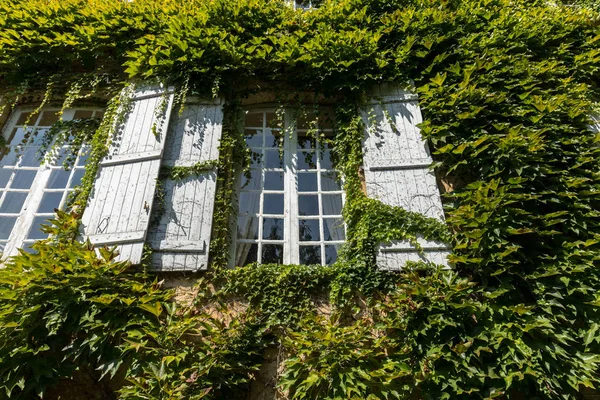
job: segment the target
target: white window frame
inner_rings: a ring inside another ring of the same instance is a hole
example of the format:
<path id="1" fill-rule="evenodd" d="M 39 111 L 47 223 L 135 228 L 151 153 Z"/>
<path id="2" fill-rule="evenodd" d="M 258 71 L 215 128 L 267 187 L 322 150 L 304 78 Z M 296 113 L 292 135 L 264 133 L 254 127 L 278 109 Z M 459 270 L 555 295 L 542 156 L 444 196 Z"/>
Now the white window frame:
<path id="1" fill-rule="evenodd" d="M 18 254 L 18 250 L 34 242 L 39 239 L 27 239 L 37 217 L 51 218 L 54 213 L 37 213 L 45 192 L 51 192 L 62 193 L 59 209 L 63 207 L 69 195 L 74 190 L 70 185 L 77 170 L 84 169 L 85 165 L 80 162 L 81 152 L 79 151 L 65 188 L 47 188 L 53 171 L 63 169 L 62 165 L 58 165 L 51 163 L 42 162 L 40 166 L 25 167 L 29 170 L 36 171 L 35 177 L 29 189 L 22 189 L 28 193 L 21 210 L 12 229 L 4 249 L 1 253 L 3 258 Z M 9 143 L 10 137 L 17 124 L 20 114 L 36 111 L 35 107 L 20 106 L 14 109 L 4 127 L 2 134 L 8 146 L 15 146 L 19 143 Z M 57 112 L 61 109 L 57 107 L 43 107 L 39 112 L 36 119 L 28 122 L 26 130 L 47 130 L 49 125 L 38 125 L 41 121 L 45 112 Z M 90 111 L 94 117 L 104 112 L 100 107 L 78 107 L 65 109 L 61 119 L 65 121 L 72 120 L 77 111 Z M 4 201 L 6 189 L 2 188 L 0 192 L 0 208 Z M 23 153 L 31 146 L 31 138 L 21 149 Z M 14 171 L 6 186 L 11 185 L 15 177 Z M 49 144 L 47 150 L 51 149 L 55 143 L 56 137 Z M 0 164 L 0 168 L 11 169 L 10 165 Z M 20 168 L 20 159 L 11 167 Z M 0 216 L 10 216 L 7 214 L 0 214 Z M 66 142 L 63 146 L 70 146 Z"/>
<path id="2" fill-rule="evenodd" d="M 258 239 L 239 239 L 235 228 L 232 243 L 231 266 L 236 264 L 235 256 L 238 243 L 258 244 L 257 259 L 259 263 L 262 256 L 262 244 L 283 244 L 283 264 L 300 264 L 300 245 L 320 246 L 321 265 L 327 265 L 325 245 L 341 246 L 346 240 L 334 240 L 326 241 L 324 236 L 325 226 L 325 219 L 337 219 L 344 221 L 341 214 L 324 215 L 322 195 L 341 195 L 342 203 L 342 209 L 345 202 L 345 192 L 341 186 L 339 190 L 326 191 L 322 190 L 321 174 L 329 172 L 336 172 L 340 178 L 340 187 L 343 181 L 341 173 L 334 168 L 326 169 L 321 167 L 321 144 L 317 140 L 317 147 L 313 150 L 316 155 L 317 169 L 298 170 L 298 131 L 305 132 L 309 129 L 297 129 L 295 118 L 296 110 L 292 108 L 285 108 L 284 113 L 284 125 L 281 131 L 283 136 L 283 166 L 284 184 L 283 191 L 284 199 L 283 226 L 284 240 L 263 239 L 263 217 L 281 218 L 280 215 L 262 213 L 264 196 L 260 196 L 258 212 L 256 216 L 258 220 Z M 299 222 L 301 220 L 319 220 L 319 241 L 300 241 Z M 299 215 L 299 199 L 300 195 L 318 195 L 319 215 Z M 303 173 L 315 173 L 317 177 L 317 191 L 299 191 L 297 184 L 298 176 Z M 264 167 L 260 169 L 262 176 L 258 194 L 281 193 L 281 190 L 264 190 L 264 173 L 270 171 Z M 266 114 L 278 112 L 274 107 L 251 107 L 245 112 L 256 113 L 261 112 Z M 241 176 L 236 182 L 237 198 L 242 190 Z M 333 134 L 333 129 L 321 129 L 317 127 L 319 133 Z M 236 204 L 235 227 L 240 217 L 238 204 Z M 266 146 L 263 141 L 262 151 L 274 149 Z M 267 120 L 263 117 L 263 130 L 267 128 Z M 343 224 L 345 238 L 346 225 Z M 253 127 L 246 127 L 244 122 L 244 129 Z"/>

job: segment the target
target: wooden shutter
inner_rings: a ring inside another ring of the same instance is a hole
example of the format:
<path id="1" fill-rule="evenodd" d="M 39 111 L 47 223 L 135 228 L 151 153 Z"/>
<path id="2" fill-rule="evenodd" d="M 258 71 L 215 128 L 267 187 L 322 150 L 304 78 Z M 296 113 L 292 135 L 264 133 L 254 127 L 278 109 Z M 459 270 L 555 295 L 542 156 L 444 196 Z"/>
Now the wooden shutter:
<path id="1" fill-rule="evenodd" d="M 153 250 L 152 257 L 152 265 L 155 270 L 166 271 L 195 271 L 207 268 L 215 198 L 217 171 L 213 168 L 197 175 L 188 177 L 182 180 L 162 179 L 160 194 L 162 206 L 155 208 L 152 226 L 148 237 L 148 241 Z M 178 166 L 191 166 L 195 164 L 218 160 L 218 148 L 222 131 L 222 104 L 218 101 L 193 101 L 187 103 L 181 117 L 173 115 L 173 120 L 168 132 L 165 152 L 162 164 L 169 167 Z"/>
<path id="2" fill-rule="evenodd" d="M 427 143 L 422 139 L 419 128 L 415 125 L 423 122 L 416 94 L 401 89 L 395 85 L 380 85 L 375 88 L 372 100 L 362 115 L 366 128 L 363 146 L 366 190 L 369 197 L 376 198 L 386 204 L 401 207 L 409 211 L 418 212 L 426 216 L 445 220 L 439 192 L 433 172 L 428 169 L 432 162 Z M 447 264 L 446 257 L 449 253 L 447 244 L 419 239 L 422 252 L 406 241 L 396 241 L 380 245 L 377 257 L 378 266 L 387 269 L 401 269 L 407 261 L 417 261 L 424 260 L 440 264 Z"/>
<path id="3" fill-rule="evenodd" d="M 108 155 L 101 161 L 92 193 L 82 219 L 82 231 L 84 238 L 88 238 L 94 245 L 117 245 L 120 253 L 119 260 L 130 260 L 133 264 L 141 261 L 144 242 L 146 238 L 158 175 L 173 101 L 173 91 L 157 86 L 136 89 L 133 94 L 131 108 L 121 126 L 117 127 L 117 134 L 112 140 Z"/>

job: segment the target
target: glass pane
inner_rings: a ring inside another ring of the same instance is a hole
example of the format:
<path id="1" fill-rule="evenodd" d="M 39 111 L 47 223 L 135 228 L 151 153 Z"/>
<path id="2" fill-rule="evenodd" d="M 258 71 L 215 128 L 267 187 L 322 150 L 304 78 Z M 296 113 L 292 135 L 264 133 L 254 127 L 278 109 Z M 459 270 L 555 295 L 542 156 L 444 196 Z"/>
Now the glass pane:
<path id="1" fill-rule="evenodd" d="M 332 114 L 326 113 L 321 113 L 318 118 L 318 123 L 319 129 L 332 129 L 334 124 L 334 117 Z"/>
<path id="2" fill-rule="evenodd" d="M 319 220 L 305 220 L 301 219 L 299 222 L 299 236 L 301 241 L 320 241 L 320 235 Z"/>
<path id="3" fill-rule="evenodd" d="M 84 166 L 86 165 L 89 158 L 89 153 L 90 149 L 88 148 L 84 148 L 81 152 L 77 161 L 76 165 L 79 166 Z"/>
<path id="4" fill-rule="evenodd" d="M 323 150 L 321 151 L 320 152 L 320 168 L 323 169 L 333 169 L 333 164 L 331 158 L 331 151 L 329 150 Z"/>
<path id="5" fill-rule="evenodd" d="M 10 145 L 15 146 L 21 144 L 23 144 L 26 140 L 26 136 L 28 135 L 28 131 L 22 128 L 15 128 L 11 134 L 10 141 L 9 139 Z"/>
<path id="6" fill-rule="evenodd" d="M 302 151 L 304 152 L 298 152 L 297 155 L 297 165 L 298 169 L 316 169 L 316 157 L 314 152 L 306 152 Z"/>
<path id="7" fill-rule="evenodd" d="M 10 148 L 7 152 L 2 152 L 2 154 L 0 157 L 0 165 L 5 166 L 12 166 L 16 164 L 17 158 L 17 154 L 14 148 Z"/>
<path id="8" fill-rule="evenodd" d="M 278 116 L 273 112 L 267 112 L 266 115 L 266 125 L 267 127 L 276 128 L 276 127 L 281 128 L 283 127 L 283 113 L 279 119 Z"/>
<path id="9" fill-rule="evenodd" d="M 324 241 L 340 241 L 345 240 L 345 229 L 343 224 L 343 220 L 339 218 L 326 218 L 323 220 L 324 236 Z"/>
<path id="10" fill-rule="evenodd" d="M 283 245 L 275 244 L 263 244 L 262 249 L 262 257 L 261 262 L 266 264 L 267 263 L 274 263 L 279 264 L 283 263 Z"/>
<path id="11" fill-rule="evenodd" d="M 265 150 L 266 155 L 265 160 L 266 158 L 265 167 L 268 168 L 282 168 L 283 164 L 282 155 L 279 150 L 267 150 L 266 152 Z"/>
<path id="12" fill-rule="evenodd" d="M 279 172 L 267 171 L 265 174 L 265 182 L 264 189 L 269 190 L 283 190 L 284 188 L 283 172 Z"/>
<path id="13" fill-rule="evenodd" d="M 260 113 L 246 113 L 245 118 L 244 126 L 249 127 L 263 127 L 263 114 L 262 112 Z"/>
<path id="14" fill-rule="evenodd" d="M 317 246 L 300 246 L 300 264 L 314 264 L 321 265 L 321 248 L 318 244 Z"/>
<path id="15" fill-rule="evenodd" d="M 32 254 L 37 252 L 32 248 L 32 247 L 35 242 L 24 242 L 23 245 L 22 249 L 26 252 Z"/>
<path id="16" fill-rule="evenodd" d="M 241 188 L 247 190 L 261 190 L 261 171 L 255 169 L 249 171 L 250 177 L 248 178 L 244 175 L 242 175 L 242 184 Z"/>
<path id="17" fill-rule="evenodd" d="M 342 194 L 335 194 L 331 195 L 327 194 L 322 194 L 323 208 L 323 215 L 341 215 L 342 211 Z"/>
<path id="18" fill-rule="evenodd" d="M 319 215 L 318 195 L 298 195 L 298 209 L 300 215 Z"/>
<path id="19" fill-rule="evenodd" d="M 38 167 L 42 164 L 43 156 L 39 149 L 34 147 L 30 147 L 26 148 L 21 157 L 20 166 L 29 167 Z"/>
<path id="20" fill-rule="evenodd" d="M 317 172 L 313 173 L 298 173 L 298 191 L 303 192 L 314 191 L 318 191 L 317 176 Z"/>
<path id="21" fill-rule="evenodd" d="M 316 149 L 316 140 L 312 137 L 306 135 L 308 134 L 304 133 L 298 133 L 298 149 Z"/>
<path id="22" fill-rule="evenodd" d="M 260 192 L 241 192 L 239 199 L 239 214 L 242 215 L 257 214 L 259 210 Z"/>
<path id="23" fill-rule="evenodd" d="M 22 113 L 21 113 L 17 121 L 16 125 L 24 125 L 29 118 L 28 125 L 34 125 L 36 122 L 39 114 L 32 115 L 30 119 L 29 117 L 31 114 L 31 112 L 24 112 Z"/>
<path id="24" fill-rule="evenodd" d="M 257 262 L 258 249 L 258 245 L 253 243 L 238 243 L 236 250 L 236 266 L 243 266 L 247 265 L 251 263 Z"/>
<path id="25" fill-rule="evenodd" d="M 29 144 L 37 146 L 41 146 L 43 143 L 47 133 L 50 129 L 35 129 L 30 136 Z"/>
<path id="26" fill-rule="evenodd" d="M 321 172 L 321 187 L 322 191 L 334 191 L 341 190 L 341 186 L 339 182 L 339 178 L 337 172 Z"/>
<path id="27" fill-rule="evenodd" d="M 63 193 L 61 192 L 46 192 L 42 197 L 40 204 L 37 211 L 39 213 L 53 213 L 55 209 L 59 208 Z"/>
<path id="28" fill-rule="evenodd" d="M 341 246 L 342 245 L 325 245 L 325 262 L 327 265 L 332 264 L 337 260 L 338 252 L 338 251 Z"/>
<path id="29" fill-rule="evenodd" d="M 278 131 L 272 131 L 271 129 L 267 129 L 265 132 L 265 147 L 270 148 L 279 148 L 281 144 L 282 146 L 283 141 L 283 137 L 282 137 L 280 132 Z"/>
<path id="30" fill-rule="evenodd" d="M 250 129 L 246 129 L 244 135 L 245 133 L 245 140 L 248 147 L 262 147 L 262 130 Z"/>
<path id="31" fill-rule="evenodd" d="M 26 239 L 31 239 L 36 240 L 48 238 L 48 234 L 41 231 L 41 224 L 47 225 L 51 225 L 47 220 L 51 217 L 45 216 L 38 216 L 34 218 L 32 226 Z"/>
<path id="32" fill-rule="evenodd" d="M 254 168 L 260 168 L 262 163 L 262 151 L 258 150 L 259 151 L 252 151 L 251 154 L 251 167 Z"/>
<path id="33" fill-rule="evenodd" d="M 296 127 L 299 129 L 312 129 L 316 128 L 317 124 L 316 126 L 317 121 L 315 116 L 313 112 L 309 112 L 303 111 L 305 112 L 300 112 L 296 118 Z"/>
<path id="34" fill-rule="evenodd" d="M 73 177 L 70 183 L 71 184 L 68 186 L 72 188 L 81 184 L 82 179 L 85 174 L 85 169 L 75 169 L 73 173 Z"/>
<path id="35" fill-rule="evenodd" d="M 237 235 L 238 239 L 258 239 L 258 232 L 259 222 L 257 217 L 249 217 L 242 216 L 238 218 Z"/>
<path id="36" fill-rule="evenodd" d="M 63 169 L 54 169 L 51 174 L 48 183 L 48 188 L 65 188 L 67 187 L 69 176 L 70 178 L 71 171 L 67 171 Z"/>
<path id="37" fill-rule="evenodd" d="M 73 120 L 74 119 L 85 119 L 92 118 L 93 114 L 93 111 L 89 110 L 76 110 L 74 114 Z"/>
<path id="38" fill-rule="evenodd" d="M 284 240 L 283 226 L 284 220 L 277 218 L 263 218 L 263 239 L 274 240 Z"/>
<path id="39" fill-rule="evenodd" d="M 50 126 L 54 124 L 54 123 L 58 121 L 58 116 L 55 111 L 44 111 L 37 125 L 40 126 Z"/>
<path id="40" fill-rule="evenodd" d="M 15 224 L 17 217 L 9 217 L 4 216 L 0 217 L 0 239 L 8 239 L 13 228 Z"/>
<path id="41" fill-rule="evenodd" d="M 27 192 L 7 192 L 2 203 L 0 207 L 0 213 L 20 213 L 28 194 Z"/>
<path id="42" fill-rule="evenodd" d="M 264 194 L 263 214 L 283 214 L 284 210 L 284 194 Z"/>
<path id="43" fill-rule="evenodd" d="M 5 188 L 13 172 L 13 169 L 9 168 L 0 168 L 0 188 Z"/>
<path id="44" fill-rule="evenodd" d="M 37 171 L 25 170 L 16 170 L 15 175 L 11 183 L 10 187 L 13 189 L 29 189 L 34 181 Z"/>

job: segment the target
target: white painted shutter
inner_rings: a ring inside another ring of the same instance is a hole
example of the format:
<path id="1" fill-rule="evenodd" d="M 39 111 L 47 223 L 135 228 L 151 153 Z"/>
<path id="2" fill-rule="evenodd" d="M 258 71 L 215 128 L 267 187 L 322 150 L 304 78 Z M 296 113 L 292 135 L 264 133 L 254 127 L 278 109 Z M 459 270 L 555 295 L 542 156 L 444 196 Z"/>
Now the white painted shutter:
<path id="1" fill-rule="evenodd" d="M 129 260 L 133 263 L 140 263 L 144 244 L 147 235 L 150 216 L 166 135 L 173 102 L 173 91 L 157 86 L 136 89 L 133 94 L 131 108 L 122 126 L 117 127 L 117 135 L 113 138 L 108 154 L 101 162 L 92 193 L 82 219 L 82 234 L 96 246 L 109 245 L 117 245 L 120 253 L 118 260 Z"/>
<path id="2" fill-rule="evenodd" d="M 444 217 L 441 200 L 434 173 L 428 169 L 432 162 L 427 143 L 422 139 L 419 128 L 415 125 L 423 122 L 416 94 L 401 89 L 396 85 L 380 85 L 375 88 L 372 100 L 362 115 L 366 128 L 363 146 L 365 176 L 367 195 L 389 205 L 401 207 L 409 211 L 421 213 L 428 217 L 433 217 L 443 221 Z M 380 267 L 386 269 L 401 269 L 407 261 L 427 261 L 447 265 L 446 257 L 449 253 L 448 246 L 444 243 L 430 241 L 420 238 L 419 243 L 423 251 L 418 250 L 407 241 L 396 241 L 380 245 L 376 261 Z"/>
<path id="3" fill-rule="evenodd" d="M 161 181 L 162 186 L 163 206 L 156 208 L 148 238 L 148 242 L 153 250 L 152 257 L 152 268 L 161 271 L 199 271 L 207 268 L 215 198 L 217 173 L 216 168 L 182 180 L 174 180 L 167 178 Z M 183 114 L 179 117 L 174 113 L 167 137 L 163 165 L 171 167 L 176 166 L 191 166 L 199 162 L 218 161 L 218 148 L 222 132 L 222 105 L 220 101 L 211 101 L 191 100 L 186 104 Z"/>

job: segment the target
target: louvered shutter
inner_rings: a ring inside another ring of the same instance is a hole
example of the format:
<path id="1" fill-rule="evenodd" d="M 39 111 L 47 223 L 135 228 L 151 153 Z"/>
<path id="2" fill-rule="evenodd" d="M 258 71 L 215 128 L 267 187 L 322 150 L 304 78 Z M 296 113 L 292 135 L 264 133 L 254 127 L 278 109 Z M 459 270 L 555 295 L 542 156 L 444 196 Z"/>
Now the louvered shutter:
<path id="1" fill-rule="evenodd" d="M 108 155 L 101 161 L 93 190 L 82 218 L 82 234 L 96 246 L 107 245 L 117 245 L 120 253 L 118 260 L 129 260 L 133 263 L 141 262 L 143 247 L 147 234 L 158 174 L 173 102 L 173 92 L 160 86 L 153 86 L 136 89 L 133 94 L 131 107 L 121 126 L 117 127 L 117 135 L 112 140 Z"/>
<path id="2" fill-rule="evenodd" d="M 407 210 L 443 220 L 444 216 L 440 195 L 433 172 L 428 169 L 432 162 L 426 141 L 422 139 L 420 131 L 416 125 L 423 122 L 416 94 L 401 89 L 395 85 L 380 85 L 375 88 L 373 99 L 362 114 L 366 129 L 363 145 L 365 179 L 367 195 L 393 206 L 399 206 Z M 407 241 L 396 241 L 380 245 L 376 261 L 380 267 L 386 269 L 401 269 L 407 261 L 427 261 L 447 265 L 446 257 L 449 253 L 448 246 L 444 243 L 430 241 L 420 238 L 419 244 L 423 251 L 418 250 Z"/>
<path id="3" fill-rule="evenodd" d="M 159 192 L 162 206 L 155 209 L 156 214 L 147 240 L 152 248 L 152 265 L 155 270 L 166 271 L 195 271 L 207 268 L 215 198 L 217 173 L 214 167 L 196 176 L 191 176 L 181 180 L 166 178 L 161 181 L 162 188 Z M 210 101 L 192 100 L 187 103 L 181 116 L 174 115 L 169 129 L 163 162 L 164 166 L 191 166 L 195 164 L 218 160 L 218 148 L 222 131 L 222 105 L 220 101 Z"/>

